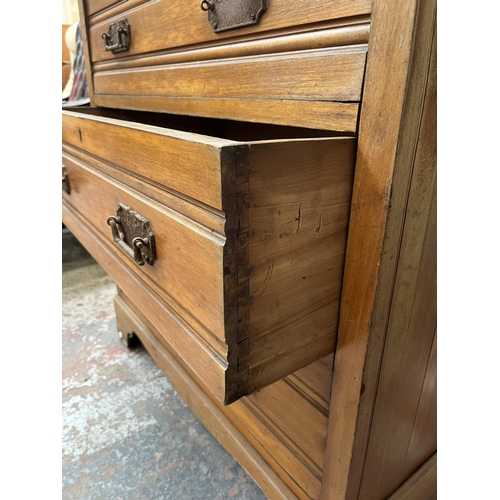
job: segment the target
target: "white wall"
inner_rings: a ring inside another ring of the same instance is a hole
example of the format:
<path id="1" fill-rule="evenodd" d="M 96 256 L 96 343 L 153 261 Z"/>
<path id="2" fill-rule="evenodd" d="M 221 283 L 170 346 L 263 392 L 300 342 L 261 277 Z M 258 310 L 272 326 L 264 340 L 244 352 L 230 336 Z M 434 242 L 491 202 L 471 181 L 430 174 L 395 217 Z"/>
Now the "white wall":
<path id="1" fill-rule="evenodd" d="M 62 0 L 62 24 L 72 24 L 79 21 L 78 6 L 77 0 Z"/>

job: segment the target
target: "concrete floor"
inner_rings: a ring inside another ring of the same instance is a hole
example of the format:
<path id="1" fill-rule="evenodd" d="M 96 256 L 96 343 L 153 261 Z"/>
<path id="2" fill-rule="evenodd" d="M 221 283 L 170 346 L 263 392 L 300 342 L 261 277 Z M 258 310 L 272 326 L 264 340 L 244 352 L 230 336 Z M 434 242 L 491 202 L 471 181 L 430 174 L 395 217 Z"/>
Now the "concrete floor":
<path id="1" fill-rule="evenodd" d="M 62 434 L 63 500 L 83 499 L 96 500 L 174 500 L 265 499 L 263 493 L 249 476 L 222 447 L 184 403 L 142 346 L 129 351 L 118 337 L 113 305 L 116 286 L 69 232 L 63 230 L 63 262 L 62 285 L 63 308 L 62 329 L 63 368 L 62 411 L 63 425 Z"/>

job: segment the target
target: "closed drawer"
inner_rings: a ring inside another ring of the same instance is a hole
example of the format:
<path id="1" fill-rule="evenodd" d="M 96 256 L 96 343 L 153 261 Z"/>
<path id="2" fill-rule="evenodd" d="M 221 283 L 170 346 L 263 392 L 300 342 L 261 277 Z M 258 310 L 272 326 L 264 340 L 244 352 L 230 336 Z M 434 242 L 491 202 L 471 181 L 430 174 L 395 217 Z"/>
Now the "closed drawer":
<path id="1" fill-rule="evenodd" d="M 215 34 L 198 2 L 123 2 L 110 9 L 105 9 L 87 19 L 92 96 L 93 104 L 101 107 L 154 111 L 351 132 L 355 132 L 361 96 L 369 30 L 369 2 L 335 2 L 320 0 L 309 2 L 285 2 L 269 0 L 267 9 L 258 25 Z M 126 50 L 116 53 L 105 49 L 112 41 L 103 38 L 112 27 L 126 21 L 131 40 Z"/>
<path id="2" fill-rule="evenodd" d="M 64 220 L 129 297 L 136 302 L 167 343 L 207 385 L 208 389 L 226 405 L 303 367 L 334 351 L 355 152 L 354 137 L 299 137 L 303 131 L 209 122 L 218 137 L 89 114 L 63 111 L 63 163 L 68 177 L 69 193 L 63 191 Z M 138 266 L 124 246 L 131 248 L 135 230 L 123 228 L 124 243 L 116 243 L 108 219 L 121 214 L 118 207 L 128 207 L 147 220 L 155 239 L 156 261 Z"/>
<path id="3" fill-rule="evenodd" d="M 134 56 L 207 44 L 212 45 L 222 41 L 226 44 L 235 41 L 267 37 L 271 34 L 295 32 L 320 27 L 325 23 L 352 24 L 350 18 L 370 15 L 371 2 L 367 0 L 310 0 L 306 2 L 299 0 L 213 0 L 214 9 L 210 11 L 203 11 L 199 0 L 128 0 L 119 2 L 108 0 L 83 0 L 83 10 L 88 31 L 91 59 L 94 62 L 106 61 Z M 126 51 L 115 53 L 107 49 L 102 33 L 108 33 L 110 25 L 126 19 L 130 29 L 130 43 Z M 215 28 L 212 24 L 218 20 L 214 17 L 219 17 L 222 22 Z"/>

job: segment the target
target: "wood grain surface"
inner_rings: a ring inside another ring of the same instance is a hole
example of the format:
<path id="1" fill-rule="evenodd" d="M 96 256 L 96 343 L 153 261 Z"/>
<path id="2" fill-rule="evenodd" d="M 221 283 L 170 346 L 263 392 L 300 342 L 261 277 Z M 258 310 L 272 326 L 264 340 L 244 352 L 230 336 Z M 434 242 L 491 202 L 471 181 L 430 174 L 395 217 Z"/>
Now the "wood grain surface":
<path id="1" fill-rule="evenodd" d="M 94 63 L 93 67 L 95 72 L 172 64 L 211 60 L 219 60 L 238 57 L 243 57 L 267 54 L 276 54 L 294 51 L 310 50 L 324 48 L 367 44 L 370 25 L 367 20 L 362 19 L 353 24 L 330 27 L 319 30 L 269 36 L 264 38 L 236 41 L 232 43 L 213 44 L 196 48 L 192 46 L 189 50 L 173 51 L 168 51 L 164 53 L 123 58 L 119 58 L 108 61 Z"/>
<path id="2" fill-rule="evenodd" d="M 165 129 L 127 121 L 118 121 L 111 118 L 103 118 L 96 116 L 88 116 L 70 111 L 63 111 L 63 142 L 104 160 L 159 183 L 218 209 L 222 209 L 221 170 L 219 148 L 231 142 L 207 136 L 200 136 L 171 129 Z"/>
<path id="3" fill-rule="evenodd" d="M 269 498 L 278 499 L 285 498 L 305 500 L 319 496 L 321 469 L 307 454 L 312 451 L 321 462 L 315 441 L 321 446 L 326 436 L 326 418 L 298 393 L 284 386 L 286 381 L 263 389 L 254 395 L 243 398 L 229 406 L 224 406 L 204 389 L 205 385 L 182 361 L 175 352 L 170 352 L 157 340 L 158 336 L 152 332 L 152 326 L 127 296 L 119 288 L 120 303 L 127 306 L 127 314 L 133 317 L 135 330 L 148 350 L 187 403 L 200 417 L 202 421 L 220 441 L 251 474 Z M 295 433 L 294 428 L 300 428 L 300 434 Z M 282 426 L 283 419 L 291 421 Z M 152 342 L 155 348 L 149 347 Z M 324 363 L 325 359 L 317 362 Z M 257 468 L 253 461 L 257 461 Z"/>
<path id="4" fill-rule="evenodd" d="M 169 304 L 184 323 L 190 325 L 192 329 L 222 357 L 226 356 L 225 336 L 223 315 L 224 307 L 224 296 L 222 276 L 224 235 L 215 235 L 209 230 L 198 226 L 191 220 L 131 190 L 127 186 L 100 175 L 88 166 L 66 156 L 62 158 L 72 185 L 72 194 L 66 197 L 75 210 L 82 214 L 98 233 L 100 238 L 113 243 L 111 229 L 107 222 L 109 216 L 115 216 L 120 203 L 127 205 L 147 219 L 155 236 L 157 259 L 153 266 L 148 265 L 132 267 L 142 279 L 148 278 L 156 284 L 164 301 Z M 127 262 L 133 260 L 116 245 L 118 257 Z"/>
<path id="5" fill-rule="evenodd" d="M 333 369 L 333 353 L 332 353 L 287 377 L 287 381 L 293 385 L 295 389 L 302 393 L 304 397 L 323 411 L 326 416 L 329 412 L 329 405 L 331 393 L 331 388 Z"/>
<path id="6" fill-rule="evenodd" d="M 234 39 L 238 37 L 268 32 L 335 19 L 347 18 L 369 14 L 371 3 L 367 0 L 359 0 L 355 2 L 344 0 L 333 2 L 326 0 L 312 0 L 306 3 L 298 0 L 273 0 L 257 25 L 221 33 L 215 34 L 207 19 L 207 13 L 200 10 L 199 0 L 179 0 L 173 1 L 159 0 L 154 2 L 126 2 L 117 8 L 90 19 L 89 39 L 92 61 L 115 59 L 115 55 L 105 50 L 101 34 L 108 31 L 109 25 L 118 20 L 126 18 L 131 27 L 132 39 L 129 51 L 121 54 L 126 56 L 149 53 L 175 47 L 183 47 L 217 40 Z M 132 7 L 130 11 L 124 11 L 128 4 Z M 84 4 L 85 0 L 79 0 L 80 4 Z M 86 12 L 85 6 L 80 12 Z"/>
<path id="7" fill-rule="evenodd" d="M 192 116 L 207 117 L 216 117 L 224 119 L 241 120 L 263 124 L 274 124 L 315 129 L 352 133 L 356 132 L 359 104 L 355 103 L 315 101 L 285 100 L 275 101 L 271 103 L 266 99 L 245 99 L 173 97 L 114 95 L 95 95 L 92 102 L 97 106 L 126 109 L 174 113 Z"/>
<path id="8" fill-rule="evenodd" d="M 92 20 L 92 25 L 96 19 L 105 19 L 123 12 L 130 10 L 151 0 L 85 0 L 83 3 L 89 16 Z"/>
<path id="9" fill-rule="evenodd" d="M 437 500 L 437 492 L 436 488 L 437 482 L 437 454 L 434 454 L 421 466 L 394 494 L 390 496 L 388 500 Z"/>
<path id="10" fill-rule="evenodd" d="M 290 100 L 320 100 L 342 102 L 359 101 L 364 70 L 366 51 L 366 46 L 361 45 L 347 48 L 337 48 L 244 57 L 227 60 L 205 61 L 139 68 L 133 71 L 119 70 L 94 73 L 94 90 L 96 94 L 127 95 L 147 95 L 173 97 L 266 99 L 270 101 L 283 99 Z"/>
<path id="11" fill-rule="evenodd" d="M 170 345 L 172 350 L 176 351 L 186 363 L 190 364 L 212 393 L 222 402 L 225 398 L 225 382 L 227 366 L 221 358 L 206 344 L 202 343 L 196 335 L 178 320 L 175 314 L 167 307 L 162 299 L 161 294 L 154 290 L 154 283 L 148 282 L 145 289 L 144 280 L 139 278 L 136 271 L 136 264 L 130 260 L 122 260 L 121 255 L 117 253 L 116 244 L 105 239 L 100 238 L 71 206 L 67 201 L 63 200 L 63 222 L 98 262 L 112 279 L 125 291 L 134 297 L 134 302 L 140 305 L 141 312 L 152 320 L 161 338 Z"/>
<path id="12" fill-rule="evenodd" d="M 92 82 L 96 90 L 91 101 L 97 106 L 168 112 L 204 116 L 350 132 L 355 132 L 357 120 L 369 26 L 368 19 L 361 19 L 350 24 L 309 31 L 215 45 L 197 47 L 187 50 L 115 59 L 92 65 Z"/>
<path id="13" fill-rule="evenodd" d="M 95 14 L 95 13 L 105 9 L 109 9 L 109 8 L 114 6 L 116 8 L 117 5 L 124 5 L 122 4 L 128 5 L 131 3 L 126 0 L 86 0 L 85 3 L 89 15 Z"/>
<path id="14" fill-rule="evenodd" d="M 161 228 L 183 221 L 180 240 L 184 259 L 194 243 L 222 267 L 209 269 L 191 300 L 166 295 L 164 279 L 137 278 L 136 269 L 97 228 L 97 207 L 108 203 L 104 187 L 88 197 L 93 209 L 64 195 L 64 219 L 121 288 L 116 312 L 140 332 L 147 348 L 205 424 L 250 471 L 270 498 L 357 500 L 411 500 L 435 498 L 436 462 L 436 357 L 437 345 L 435 292 L 436 164 L 436 0 L 382 0 L 289 2 L 274 0 L 258 26 L 215 35 L 196 2 L 80 0 L 87 64 L 93 105 L 181 114 L 353 133 L 356 159 L 344 151 L 345 177 L 332 181 L 335 150 L 327 147 L 335 138 L 244 137 L 243 128 L 219 138 L 166 130 L 145 124 L 125 125 L 98 118 L 91 125 L 72 115 L 64 152 L 76 174 L 76 195 L 83 179 L 101 179 L 162 214 Z M 127 17 L 133 29 L 131 51 L 115 56 L 105 50 L 101 36 L 111 22 Z M 175 279 L 194 281 L 194 267 L 205 267 L 204 258 L 177 266 Z M 203 311 L 202 293 L 211 303 L 214 290 L 222 296 L 213 315 Z M 348 184 L 355 159 L 354 185 Z M 347 251 L 344 255 L 347 220 L 349 224 Z M 351 187 L 336 192 L 337 182 Z M 224 404 L 252 391 L 229 406 Z M 168 169 L 158 158 L 168 159 Z"/>
<path id="15" fill-rule="evenodd" d="M 436 158 L 437 154 L 436 127 L 436 62 L 434 58 L 430 63 L 430 69 L 424 101 L 421 124 L 415 156 L 390 313 L 370 436 L 359 499 L 371 499 L 374 490 L 379 491 L 381 498 L 390 494 L 429 458 L 437 449 L 435 336 L 437 319 L 437 245 Z M 436 55 L 435 44 L 432 53 Z"/>
<path id="16" fill-rule="evenodd" d="M 107 245 L 111 245 L 117 258 L 135 274 L 145 292 L 155 295 L 188 333 L 200 352 L 204 350 L 226 371 L 222 390 L 218 379 L 214 393 L 225 393 L 222 401 L 227 404 L 270 384 L 333 352 L 334 347 L 349 213 L 356 139 L 341 137 L 312 137 L 239 142 L 106 117 L 104 112 L 93 113 L 64 112 L 63 117 L 63 161 L 72 186 L 71 195 L 63 194 L 66 201 Z M 154 266 L 138 267 L 114 242 L 106 219 L 115 214 L 120 204 L 125 204 L 147 219 L 155 236 L 157 259 Z M 153 322 L 172 347 L 172 334 Z M 241 127 L 240 138 L 245 129 L 256 138 L 249 126 Z M 232 134 L 220 125 L 221 135 Z M 197 176 L 200 163 L 206 174 Z M 187 351 L 182 353 L 183 359 L 191 357 Z M 177 341 L 177 348 L 186 349 Z"/>
<path id="17" fill-rule="evenodd" d="M 408 203 L 408 198 L 414 165 L 432 51 L 432 41 L 435 23 L 435 2 L 407 2 L 402 9 L 389 1 L 376 1 L 373 6 L 372 24 L 369 43 L 370 53 L 368 60 L 359 133 L 358 150 L 341 310 L 338 345 L 335 358 L 329 426 L 321 497 L 341 500 L 358 498 L 363 476 L 377 392 L 377 386 L 386 337 Z M 372 498 L 384 498 L 393 491 L 385 492 L 374 482 L 365 491 Z M 404 306 L 411 309 L 411 298 Z M 399 485 L 407 478 L 398 477 Z M 390 71 L 391 78 L 381 77 Z M 384 480 L 393 480 L 385 474 Z M 423 241 L 424 233 L 417 236 Z M 426 354 L 415 352 L 416 357 Z M 391 402 L 397 404 L 397 396 Z"/>
<path id="18" fill-rule="evenodd" d="M 161 343 L 158 339 L 126 303 L 122 294 L 115 299 L 115 306 L 117 325 L 120 330 L 126 332 L 131 331 L 135 332 L 149 353 L 167 376 L 169 381 L 187 404 L 199 417 L 203 424 L 252 476 L 266 495 L 277 500 L 292 500 L 297 498 L 284 482 L 273 470 L 239 430 L 224 413 L 225 407 L 216 404 L 185 370 L 179 362 Z"/>
<path id="19" fill-rule="evenodd" d="M 332 139 L 304 140 L 251 144 L 249 161 L 248 214 L 248 263 L 251 270 L 249 277 L 250 317 L 249 383 L 258 387 L 267 380 L 274 381 L 288 374 L 285 368 L 288 363 L 296 364 L 300 358 L 307 360 L 305 365 L 332 352 L 334 346 L 346 241 L 346 233 L 349 215 L 355 144 L 355 140 L 336 138 L 332 149 Z"/>

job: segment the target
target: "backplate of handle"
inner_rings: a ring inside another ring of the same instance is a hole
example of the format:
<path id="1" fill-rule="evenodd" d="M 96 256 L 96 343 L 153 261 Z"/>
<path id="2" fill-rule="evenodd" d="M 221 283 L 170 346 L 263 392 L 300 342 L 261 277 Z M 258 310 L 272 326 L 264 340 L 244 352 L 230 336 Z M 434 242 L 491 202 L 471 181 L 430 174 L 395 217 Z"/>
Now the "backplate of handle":
<path id="1" fill-rule="evenodd" d="M 211 25 L 215 33 L 220 33 L 226 31 L 255 25 L 259 24 L 262 15 L 267 9 L 267 0 L 201 0 L 200 7 L 202 11 L 207 12 L 209 25 Z"/>
<path id="2" fill-rule="evenodd" d="M 149 226 L 149 221 L 131 208 L 121 203 L 120 203 L 116 216 L 108 216 L 107 223 L 111 228 L 113 240 L 117 243 L 119 247 L 127 253 L 139 266 L 143 266 L 145 262 L 152 266 L 156 260 L 155 237 Z"/>
<path id="3" fill-rule="evenodd" d="M 68 194 L 72 193 L 71 192 L 70 184 L 68 175 L 65 167 L 63 165 L 62 168 L 62 189 Z"/>

